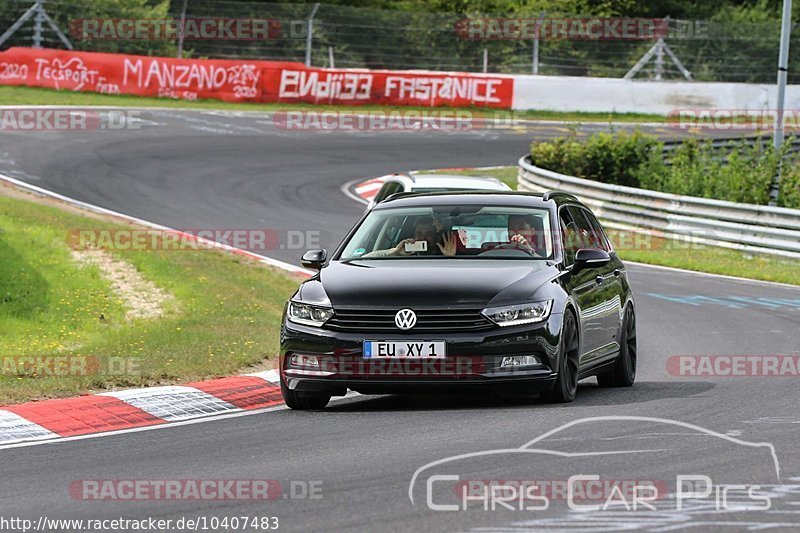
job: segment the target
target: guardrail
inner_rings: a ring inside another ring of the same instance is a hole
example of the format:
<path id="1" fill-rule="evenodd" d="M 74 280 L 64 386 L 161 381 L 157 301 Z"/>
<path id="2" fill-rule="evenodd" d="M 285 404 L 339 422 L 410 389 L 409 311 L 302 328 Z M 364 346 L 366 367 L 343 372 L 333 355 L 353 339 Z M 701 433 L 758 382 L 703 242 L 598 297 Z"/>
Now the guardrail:
<path id="1" fill-rule="evenodd" d="M 756 254 L 767 254 L 800 259 L 800 210 L 738 203 L 677 195 L 598 182 L 561 174 L 531 165 L 530 156 L 523 156 L 519 161 L 519 190 L 542 192 L 546 190 L 559 190 L 573 194 L 593 210 L 606 226 L 617 229 L 655 231 L 664 237 L 685 240 L 689 238 L 695 243 L 728 248 Z"/>

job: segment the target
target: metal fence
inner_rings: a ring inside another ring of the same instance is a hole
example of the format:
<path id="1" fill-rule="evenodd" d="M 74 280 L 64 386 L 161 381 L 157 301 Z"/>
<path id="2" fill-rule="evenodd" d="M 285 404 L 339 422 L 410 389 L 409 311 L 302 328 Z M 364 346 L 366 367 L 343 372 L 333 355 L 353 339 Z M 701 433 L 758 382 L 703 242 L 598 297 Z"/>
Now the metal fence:
<path id="1" fill-rule="evenodd" d="M 465 20 L 486 17 L 486 15 L 383 10 L 309 3 L 301 4 L 271 3 L 254 1 L 180 0 L 157 2 L 94 0 L 41 0 L 44 12 L 65 33 L 76 49 L 157 55 L 306 61 L 315 66 L 447 70 L 504 73 L 536 73 L 544 75 L 624 77 L 628 74 L 647 79 L 674 79 L 689 76 L 696 80 L 774 83 L 780 28 L 780 21 L 744 24 L 737 22 L 669 20 L 669 30 L 663 41 L 646 40 L 494 39 L 489 40 L 465 38 L 457 29 Z M 178 19 L 184 17 L 264 18 L 279 21 L 281 32 L 267 40 L 185 40 L 84 39 L 70 31 L 77 19 L 103 18 Z M 32 16 L 1 44 L 0 48 L 39 45 L 64 49 L 65 43 L 43 17 Z M 0 0 L 0 34 L 11 26 L 34 5 L 33 0 Z M 496 18 L 550 19 L 560 17 L 580 18 L 568 13 L 532 13 L 503 14 Z M 800 82 L 797 65 L 790 66 L 790 81 Z M 792 48 L 800 47 L 800 39 L 795 39 Z"/>

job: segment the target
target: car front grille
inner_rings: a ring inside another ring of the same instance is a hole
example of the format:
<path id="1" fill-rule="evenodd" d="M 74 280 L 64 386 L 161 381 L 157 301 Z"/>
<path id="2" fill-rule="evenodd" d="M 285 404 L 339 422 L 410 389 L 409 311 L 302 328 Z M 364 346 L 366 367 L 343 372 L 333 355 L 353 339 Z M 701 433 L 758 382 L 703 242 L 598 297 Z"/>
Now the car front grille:
<path id="1" fill-rule="evenodd" d="M 324 328 L 337 331 L 357 331 L 403 333 L 473 331 L 483 330 L 493 328 L 494 324 L 482 315 L 480 309 L 437 310 L 423 310 L 413 309 L 418 318 L 415 326 L 408 330 L 401 330 L 395 323 L 395 315 L 399 309 L 344 309 L 336 308 L 334 316 L 325 323 Z"/>

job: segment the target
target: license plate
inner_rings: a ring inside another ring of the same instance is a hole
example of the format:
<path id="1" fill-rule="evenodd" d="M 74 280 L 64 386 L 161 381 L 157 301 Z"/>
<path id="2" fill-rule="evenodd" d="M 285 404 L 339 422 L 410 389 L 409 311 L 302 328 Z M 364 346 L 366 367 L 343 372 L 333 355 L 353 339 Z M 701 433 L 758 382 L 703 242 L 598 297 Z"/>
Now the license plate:
<path id="1" fill-rule="evenodd" d="M 446 343 L 443 341 L 364 341 L 363 346 L 363 355 L 364 359 L 437 359 L 445 358 L 446 354 Z"/>

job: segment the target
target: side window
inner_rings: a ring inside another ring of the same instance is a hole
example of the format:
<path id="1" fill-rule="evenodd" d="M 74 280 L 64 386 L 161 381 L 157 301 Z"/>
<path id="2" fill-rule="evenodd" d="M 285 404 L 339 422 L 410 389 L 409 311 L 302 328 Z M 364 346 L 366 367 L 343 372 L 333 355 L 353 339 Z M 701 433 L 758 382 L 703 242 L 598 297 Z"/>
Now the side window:
<path id="1" fill-rule="evenodd" d="M 559 210 L 559 218 L 561 233 L 561 242 L 564 253 L 565 266 L 568 266 L 574 263 L 575 255 L 580 246 L 576 246 L 576 239 L 578 232 L 577 227 L 568 209 L 564 207 Z"/>
<path id="2" fill-rule="evenodd" d="M 604 229 L 594 214 L 586 210 L 582 210 L 591 226 L 593 230 L 593 235 L 595 235 L 598 243 L 598 248 L 610 253 L 613 252 L 613 248 L 610 243 L 610 241 Z"/>
<path id="3" fill-rule="evenodd" d="M 602 242 L 602 235 L 598 233 L 589 220 L 589 213 L 584 209 L 574 206 L 569 206 L 568 208 L 577 227 L 579 236 L 578 240 L 579 248 L 595 248 L 604 249 Z"/>
<path id="4" fill-rule="evenodd" d="M 403 185 L 396 181 L 389 181 L 383 185 L 375 197 L 374 200 L 376 204 L 384 200 L 389 196 L 403 190 Z"/>

